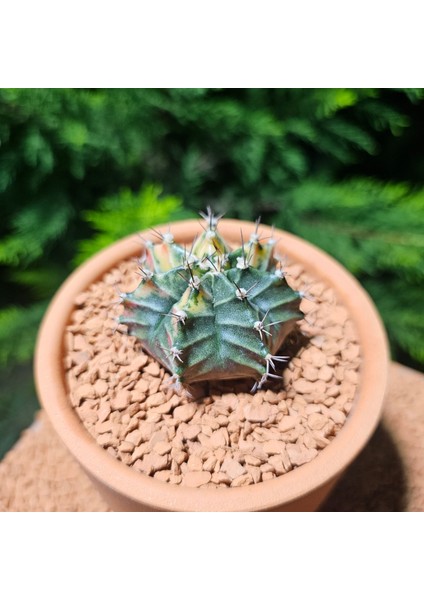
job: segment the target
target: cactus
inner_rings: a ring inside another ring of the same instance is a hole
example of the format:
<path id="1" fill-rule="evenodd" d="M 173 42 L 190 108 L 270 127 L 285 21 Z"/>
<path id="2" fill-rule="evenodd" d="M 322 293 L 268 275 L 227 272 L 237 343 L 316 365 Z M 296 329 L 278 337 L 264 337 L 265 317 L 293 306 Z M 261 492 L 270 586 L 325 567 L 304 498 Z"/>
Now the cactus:
<path id="1" fill-rule="evenodd" d="M 255 378 L 253 391 L 259 390 L 269 378 L 281 378 L 275 372 L 279 363 L 289 358 L 277 354 L 285 340 L 303 314 L 300 310 L 301 293 L 290 288 L 285 279 L 285 273 L 280 262 L 274 256 L 275 241 L 272 236 L 265 241 L 258 234 L 259 220 L 254 233 L 246 243 L 241 234 L 241 246 L 232 251 L 216 229 L 221 216 L 214 216 L 209 208 L 206 214 L 200 213 L 207 223 L 202 234 L 194 240 L 189 250 L 175 243 L 171 231 L 161 234 L 155 231 L 159 242 L 146 241 L 144 254 L 139 262 L 142 281 L 133 292 L 120 294 L 124 309 L 119 321 L 127 326 L 128 333 L 139 338 L 143 347 L 173 374 L 174 384 L 186 388 L 197 381 L 242 378 Z"/>

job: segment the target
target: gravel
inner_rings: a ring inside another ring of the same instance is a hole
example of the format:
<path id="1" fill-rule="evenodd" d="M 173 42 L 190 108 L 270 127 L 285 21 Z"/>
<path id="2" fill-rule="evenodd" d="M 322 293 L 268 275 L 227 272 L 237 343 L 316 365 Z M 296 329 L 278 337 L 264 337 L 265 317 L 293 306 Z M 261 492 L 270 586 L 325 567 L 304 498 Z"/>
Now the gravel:
<path id="1" fill-rule="evenodd" d="M 76 298 L 74 311 L 64 337 L 65 351 L 64 365 L 71 403 L 86 428 L 104 450 L 128 466 L 167 484 L 194 487 L 235 487 L 252 485 L 276 478 L 314 459 L 334 438 L 343 426 L 352 407 L 359 379 L 361 354 L 355 330 L 345 307 L 340 304 L 332 290 L 315 281 L 298 265 L 290 265 L 288 283 L 297 290 L 307 288 L 314 301 L 303 299 L 301 307 L 308 317 L 298 325 L 307 342 L 299 349 L 294 338 L 287 350 L 292 358 L 283 372 L 283 382 L 253 395 L 248 392 L 253 382 L 234 381 L 212 382 L 202 387 L 195 399 L 189 399 L 168 387 L 166 381 L 169 375 L 160 364 L 142 350 L 138 339 L 126 334 L 124 325 L 117 326 L 115 319 L 121 309 L 116 297 L 115 284 L 125 291 L 133 290 L 138 283 L 135 261 L 125 261 Z"/>

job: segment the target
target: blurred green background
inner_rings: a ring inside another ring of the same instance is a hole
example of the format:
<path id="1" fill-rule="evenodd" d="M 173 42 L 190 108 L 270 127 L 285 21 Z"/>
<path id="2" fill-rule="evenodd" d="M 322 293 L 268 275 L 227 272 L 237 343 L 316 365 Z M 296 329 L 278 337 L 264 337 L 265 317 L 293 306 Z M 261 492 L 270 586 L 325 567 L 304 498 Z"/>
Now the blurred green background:
<path id="1" fill-rule="evenodd" d="M 418 369 L 424 368 L 424 143 L 424 90 L 418 89 L 52 89 L 2 89 L 0 95 L 0 457 L 13 444 L 22 429 L 31 423 L 37 404 L 32 379 L 33 345 L 41 318 L 55 290 L 77 264 L 107 244 L 124 235 L 160 223 L 193 216 L 208 205 L 230 217 L 253 220 L 261 214 L 263 223 L 270 223 L 310 240 L 340 260 L 361 282 L 373 298 L 385 322 L 390 337 L 393 358 Z"/>

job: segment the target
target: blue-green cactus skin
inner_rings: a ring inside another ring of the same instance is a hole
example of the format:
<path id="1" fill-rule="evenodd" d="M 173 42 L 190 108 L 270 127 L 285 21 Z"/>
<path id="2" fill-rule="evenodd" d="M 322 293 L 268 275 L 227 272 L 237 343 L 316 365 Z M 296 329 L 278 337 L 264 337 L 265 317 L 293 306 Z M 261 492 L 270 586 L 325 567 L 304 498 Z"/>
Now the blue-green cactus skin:
<path id="1" fill-rule="evenodd" d="M 294 290 L 287 284 L 281 264 L 274 256 L 274 239 L 261 243 L 257 229 L 248 241 L 232 251 L 217 231 L 218 219 L 209 211 L 204 215 L 207 226 L 190 250 L 176 244 L 171 233 L 164 234 L 158 243 L 146 242 L 145 253 L 141 262 L 142 281 L 133 292 L 121 295 L 124 309 L 119 322 L 127 325 L 128 333 L 140 339 L 142 347 L 172 373 L 177 384 L 187 387 L 198 381 L 243 378 L 253 378 L 256 382 L 253 389 L 259 389 L 270 378 L 279 377 L 275 373 L 277 365 L 288 358 L 277 354 L 303 314 L 300 309 L 302 294 Z"/>

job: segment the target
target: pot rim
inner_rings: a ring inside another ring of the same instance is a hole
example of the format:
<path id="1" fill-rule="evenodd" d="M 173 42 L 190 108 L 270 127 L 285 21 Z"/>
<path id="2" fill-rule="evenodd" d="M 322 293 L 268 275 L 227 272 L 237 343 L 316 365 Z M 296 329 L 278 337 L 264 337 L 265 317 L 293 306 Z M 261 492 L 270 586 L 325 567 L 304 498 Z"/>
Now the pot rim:
<path id="1" fill-rule="evenodd" d="M 64 331 L 74 307 L 74 298 L 121 261 L 140 254 L 142 246 L 140 234 L 130 235 L 102 250 L 76 269 L 62 285 L 55 295 L 43 319 L 37 339 L 34 362 L 36 387 L 39 399 L 57 433 L 70 451 L 87 472 L 118 493 L 153 509 L 165 511 L 246 511 L 271 510 L 275 507 L 293 502 L 332 481 L 350 464 L 363 448 L 377 426 L 381 414 L 387 381 L 389 358 L 387 337 L 379 315 L 371 299 L 355 278 L 333 258 L 313 245 L 290 233 L 275 228 L 274 234 L 279 240 L 276 245 L 277 250 L 305 266 L 309 273 L 334 289 L 339 299 L 347 309 L 357 331 L 362 354 L 360 381 L 351 411 L 344 425 L 332 442 L 310 462 L 274 479 L 238 488 L 213 488 L 195 489 L 163 482 L 141 473 L 112 457 L 100 446 L 84 427 L 68 398 L 63 365 Z M 189 243 L 201 230 L 198 220 L 193 219 L 163 225 L 155 229 L 164 232 L 171 226 L 176 243 Z M 223 218 L 219 226 L 220 234 L 231 243 L 236 236 L 239 240 L 240 227 L 246 240 L 254 230 L 256 223 Z M 269 226 L 261 225 L 261 231 L 270 236 L 272 230 Z M 153 240 L 151 232 L 140 232 L 144 237 Z"/>

